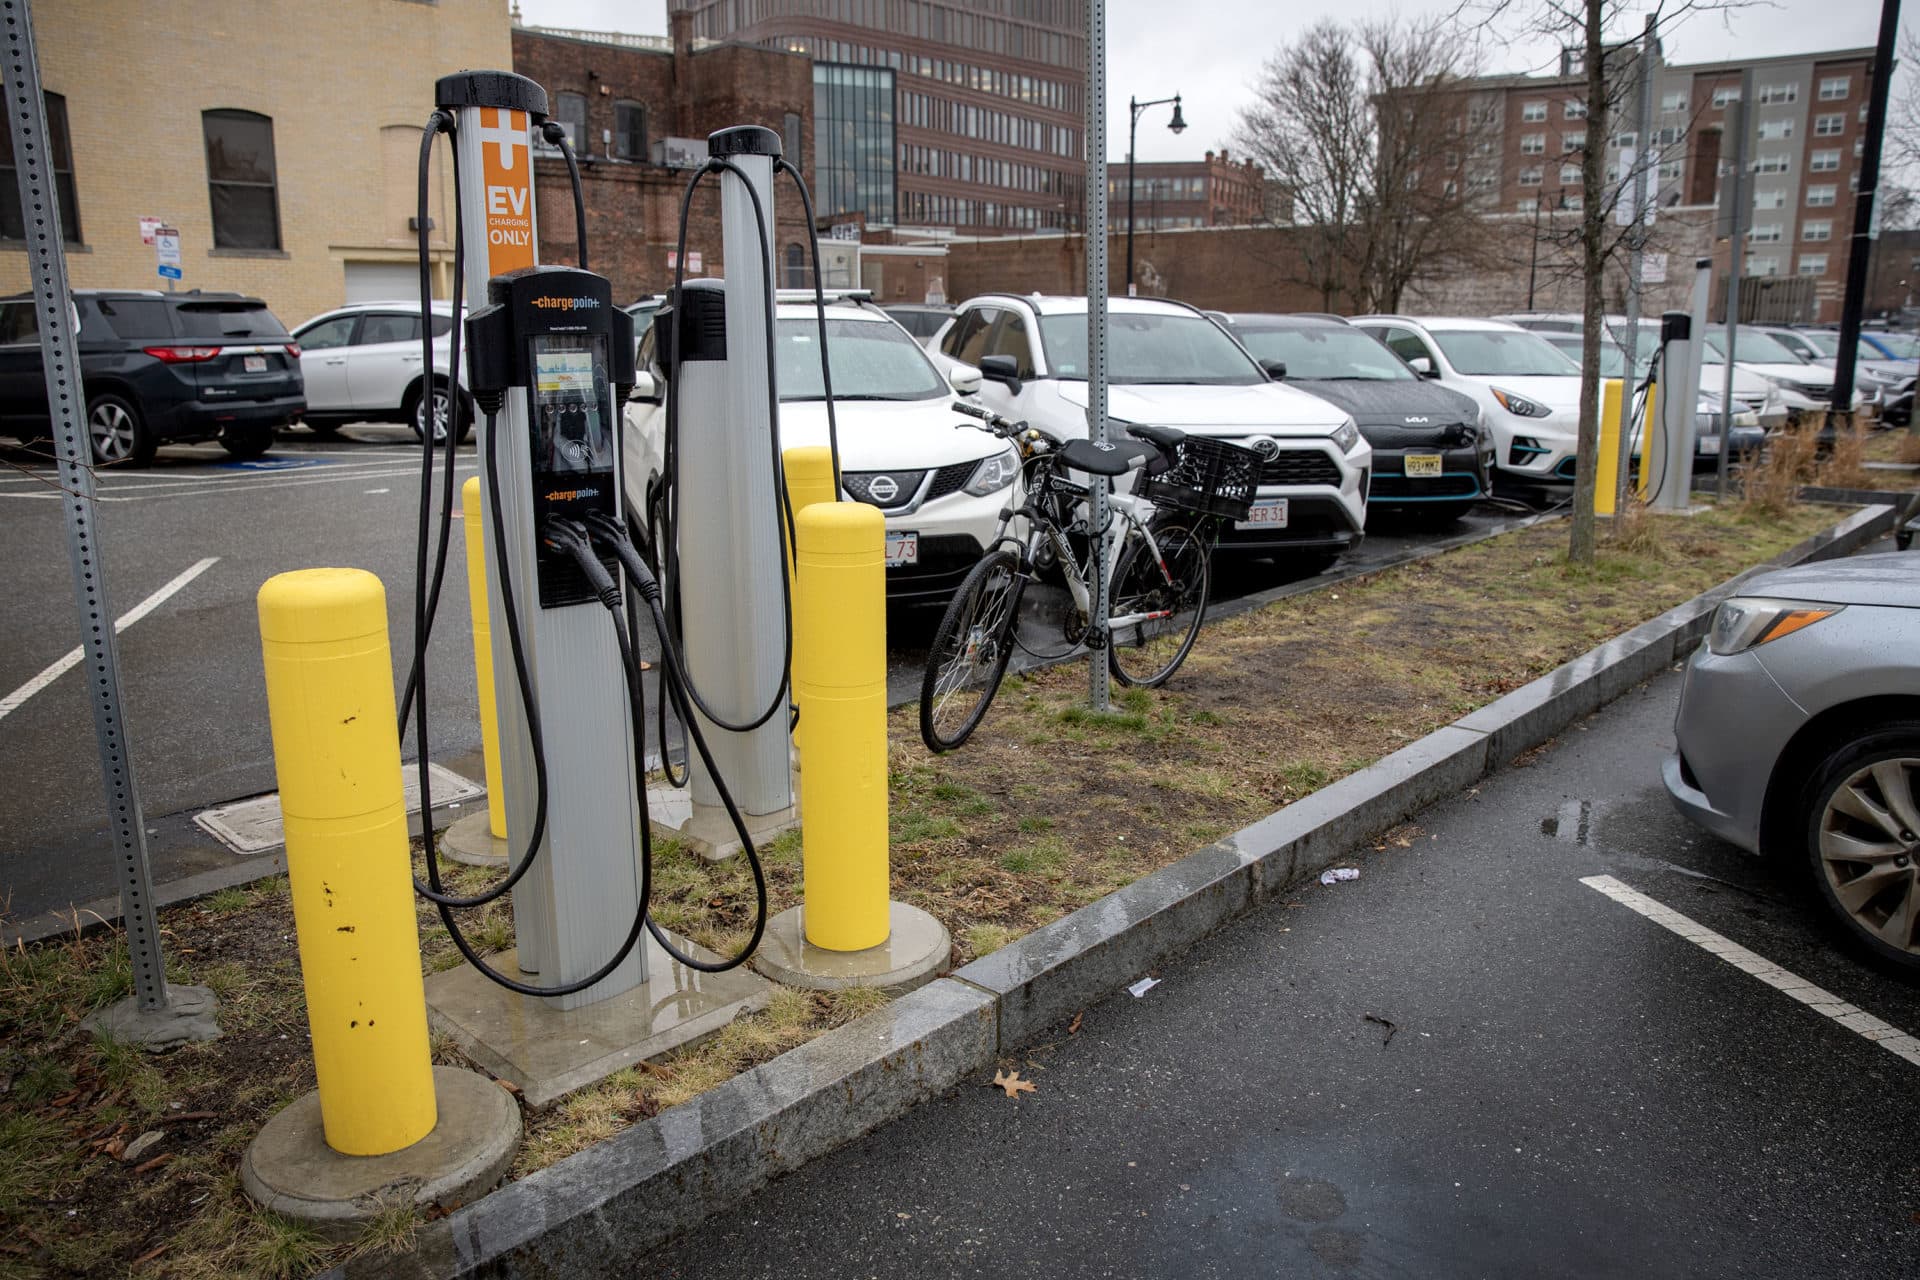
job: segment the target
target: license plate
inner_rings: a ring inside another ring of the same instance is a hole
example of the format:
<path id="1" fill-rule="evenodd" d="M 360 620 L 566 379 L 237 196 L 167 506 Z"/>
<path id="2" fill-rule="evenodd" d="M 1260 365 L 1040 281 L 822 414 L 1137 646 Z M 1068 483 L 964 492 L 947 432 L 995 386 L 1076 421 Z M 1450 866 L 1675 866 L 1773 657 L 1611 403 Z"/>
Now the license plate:
<path id="1" fill-rule="evenodd" d="M 890 532 L 886 533 L 885 552 L 885 567 L 911 566 L 917 563 L 918 543 L 918 532 Z"/>
<path id="2" fill-rule="evenodd" d="M 1697 439 L 1697 451 L 1702 455 L 1715 456 L 1719 454 L 1722 440 L 1717 436 L 1704 436 Z"/>
<path id="3" fill-rule="evenodd" d="M 1288 523 L 1288 499 L 1260 499 L 1255 501 L 1246 519 L 1235 522 L 1235 529 L 1242 530 L 1261 528 L 1286 528 Z"/>
<path id="4" fill-rule="evenodd" d="M 265 372 L 268 366 L 265 355 L 248 355 L 243 358 L 243 368 L 246 373 L 258 373 Z"/>
<path id="5" fill-rule="evenodd" d="M 1442 455 L 1414 455 L 1410 454 L 1405 456 L 1405 475 L 1409 477 L 1438 477 L 1442 475 Z"/>

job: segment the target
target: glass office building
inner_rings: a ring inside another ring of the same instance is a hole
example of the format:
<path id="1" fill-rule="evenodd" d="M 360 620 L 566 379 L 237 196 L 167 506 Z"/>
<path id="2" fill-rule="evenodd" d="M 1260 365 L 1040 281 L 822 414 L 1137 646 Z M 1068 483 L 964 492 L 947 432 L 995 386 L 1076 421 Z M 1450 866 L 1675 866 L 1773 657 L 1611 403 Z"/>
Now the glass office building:
<path id="1" fill-rule="evenodd" d="M 695 37 L 746 42 L 810 55 L 825 73 L 816 73 L 815 161 L 826 185 L 853 193 L 850 200 L 885 199 L 879 184 L 861 168 L 879 161 L 873 150 L 883 132 L 892 173 L 891 207 L 865 205 L 868 220 L 982 233 L 1077 228 L 1084 206 L 1083 98 L 1086 61 L 1085 9 L 1080 0 L 669 0 L 671 10 L 690 14 Z M 851 67 L 886 72 L 893 103 L 884 129 L 875 110 L 860 102 L 875 86 L 841 78 Z M 844 92 L 850 99 L 844 107 L 827 100 Z"/>
<path id="2" fill-rule="evenodd" d="M 893 224 L 896 220 L 895 145 L 895 72 L 887 68 L 816 62 L 813 67 L 815 164 L 812 179 L 816 209 L 819 214 L 862 213 L 869 224 Z"/>

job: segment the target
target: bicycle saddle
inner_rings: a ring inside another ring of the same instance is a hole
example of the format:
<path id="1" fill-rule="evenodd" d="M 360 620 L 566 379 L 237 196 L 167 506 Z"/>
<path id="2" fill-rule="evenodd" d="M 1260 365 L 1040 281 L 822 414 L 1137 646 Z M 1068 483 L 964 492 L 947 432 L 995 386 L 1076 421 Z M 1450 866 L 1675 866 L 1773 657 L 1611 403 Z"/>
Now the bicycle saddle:
<path id="1" fill-rule="evenodd" d="M 1117 477 L 1135 469 L 1154 455 L 1154 450 L 1138 445 L 1109 443 L 1103 447 L 1085 439 L 1074 439 L 1062 446 L 1055 455 L 1059 462 L 1069 468 L 1095 475 Z"/>
<path id="2" fill-rule="evenodd" d="M 1128 434 L 1138 439 L 1146 441 L 1171 457 L 1178 446 L 1185 438 L 1186 433 L 1175 428 L 1149 425 L 1129 425 L 1126 429 Z"/>

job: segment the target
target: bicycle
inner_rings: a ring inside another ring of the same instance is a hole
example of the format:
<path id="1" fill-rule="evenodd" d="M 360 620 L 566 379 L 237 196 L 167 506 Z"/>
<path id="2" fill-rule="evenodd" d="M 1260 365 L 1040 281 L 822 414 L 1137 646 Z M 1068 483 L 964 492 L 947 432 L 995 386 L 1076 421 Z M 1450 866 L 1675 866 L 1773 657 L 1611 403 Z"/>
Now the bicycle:
<path id="1" fill-rule="evenodd" d="M 1128 426 L 1136 444 L 1102 444 L 1063 438 L 970 404 L 955 409 L 982 422 L 981 429 L 1013 444 L 1020 453 L 1025 492 L 1021 507 L 1003 510 L 994 539 L 960 586 L 935 632 L 921 686 L 920 723 L 923 741 L 937 753 L 965 743 L 990 706 L 1017 645 L 1021 598 L 1041 568 L 1057 564 L 1073 604 L 1061 634 L 1070 647 L 1104 639 L 1109 670 L 1124 686 L 1160 687 L 1178 670 L 1194 644 L 1209 602 L 1211 554 L 1218 539 L 1218 520 L 1246 517 L 1258 482 L 1259 456 L 1239 446 L 1162 427 Z M 1101 540 L 1091 536 L 1087 513 L 1088 485 L 1069 479 L 1066 470 L 1115 477 L 1142 470 L 1135 495 L 1113 495 L 1111 511 L 1124 528 L 1107 542 L 1105 564 L 1093 564 Z M 1096 570 L 1110 582 L 1106 635 L 1098 637 L 1088 625 Z M 1017 519 L 1026 522 L 1024 538 L 1009 532 Z M 1084 557 L 1074 551 L 1076 538 L 1086 545 Z"/>

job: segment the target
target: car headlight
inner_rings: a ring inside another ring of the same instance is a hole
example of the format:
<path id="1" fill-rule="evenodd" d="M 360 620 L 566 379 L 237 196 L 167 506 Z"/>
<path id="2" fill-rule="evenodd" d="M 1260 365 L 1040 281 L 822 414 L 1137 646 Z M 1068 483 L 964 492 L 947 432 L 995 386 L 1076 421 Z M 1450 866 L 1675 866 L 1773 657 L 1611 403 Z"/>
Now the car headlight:
<path id="1" fill-rule="evenodd" d="M 1502 407 L 1516 416 L 1524 418 L 1543 418 L 1551 415 L 1551 410 L 1545 406 L 1521 396 L 1492 386 L 1491 393 Z"/>
<path id="2" fill-rule="evenodd" d="M 1803 385 L 1786 378 L 1771 378 L 1767 380 L 1781 392 L 1809 398 L 1809 393 Z"/>
<path id="3" fill-rule="evenodd" d="M 1360 443 L 1361 434 L 1355 422 L 1349 417 L 1332 435 L 1331 438 L 1342 455 L 1351 451 Z"/>
<path id="4" fill-rule="evenodd" d="M 972 496 L 983 497 L 1007 487 L 1012 484 L 1020 469 L 1018 454 L 1010 447 L 1001 453 L 985 459 L 978 464 L 963 491 Z"/>
<path id="5" fill-rule="evenodd" d="M 1842 611 L 1845 606 L 1762 597 L 1735 597 L 1722 602 L 1715 613 L 1708 639 L 1709 651 L 1720 656 L 1731 656 L 1793 633 Z"/>

